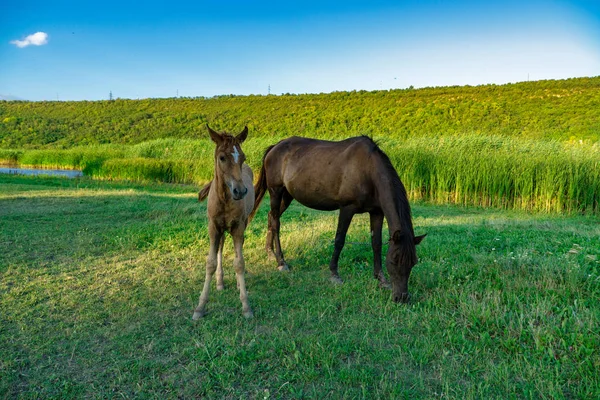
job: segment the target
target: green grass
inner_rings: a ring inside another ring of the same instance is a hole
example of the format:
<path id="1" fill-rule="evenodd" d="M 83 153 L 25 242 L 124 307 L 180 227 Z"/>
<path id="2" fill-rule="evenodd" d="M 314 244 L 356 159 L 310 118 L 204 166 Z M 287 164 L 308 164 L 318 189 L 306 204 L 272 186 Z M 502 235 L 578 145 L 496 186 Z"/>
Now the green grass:
<path id="1" fill-rule="evenodd" d="M 0 397 L 37 398 L 196 398 L 570 398 L 593 399 L 600 397 L 600 301 L 600 225 L 597 217 L 532 214 L 520 211 L 413 204 L 415 232 L 429 234 L 418 250 L 420 260 L 411 277 L 412 303 L 398 306 L 373 278 L 367 216 L 355 217 L 339 265 L 345 284 L 333 287 L 327 279 L 337 215 L 309 210 L 294 203 L 282 219 L 282 244 L 293 271 L 281 274 L 265 256 L 266 201 L 247 231 L 245 249 L 248 288 L 255 319 L 243 319 L 232 266 L 231 240 L 225 244 L 225 292 L 212 292 L 207 317 L 195 323 L 190 319 L 201 290 L 208 244 L 205 205 L 197 203 L 194 186 L 147 185 L 0 175 Z"/>

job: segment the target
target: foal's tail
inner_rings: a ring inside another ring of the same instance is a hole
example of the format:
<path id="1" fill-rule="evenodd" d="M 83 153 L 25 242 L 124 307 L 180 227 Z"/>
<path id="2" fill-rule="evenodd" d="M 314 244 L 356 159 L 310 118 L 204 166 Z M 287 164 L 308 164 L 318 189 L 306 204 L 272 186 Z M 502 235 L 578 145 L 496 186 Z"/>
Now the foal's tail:
<path id="1" fill-rule="evenodd" d="M 257 182 L 254 187 L 255 195 L 255 200 L 253 209 L 248 218 L 248 224 L 252 220 L 258 209 L 266 192 L 267 188 L 266 176 L 265 165 L 265 159 L 269 151 L 276 145 L 272 145 L 267 148 L 263 156 L 262 165 L 258 178 Z"/>
<path id="2" fill-rule="evenodd" d="M 201 202 L 206 199 L 210 191 L 212 180 L 209 182 L 199 191 L 198 196 L 198 201 Z"/>

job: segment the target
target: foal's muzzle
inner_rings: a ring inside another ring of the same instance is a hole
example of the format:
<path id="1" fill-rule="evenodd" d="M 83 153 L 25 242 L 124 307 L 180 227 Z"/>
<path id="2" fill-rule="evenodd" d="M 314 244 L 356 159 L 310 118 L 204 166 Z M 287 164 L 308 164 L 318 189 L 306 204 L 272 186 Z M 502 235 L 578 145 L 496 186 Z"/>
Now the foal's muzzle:
<path id="1" fill-rule="evenodd" d="M 245 187 L 238 189 L 237 187 L 233 187 L 231 191 L 232 191 L 232 195 L 234 200 L 240 200 L 244 198 L 248 191 L 249 190 Z"/>

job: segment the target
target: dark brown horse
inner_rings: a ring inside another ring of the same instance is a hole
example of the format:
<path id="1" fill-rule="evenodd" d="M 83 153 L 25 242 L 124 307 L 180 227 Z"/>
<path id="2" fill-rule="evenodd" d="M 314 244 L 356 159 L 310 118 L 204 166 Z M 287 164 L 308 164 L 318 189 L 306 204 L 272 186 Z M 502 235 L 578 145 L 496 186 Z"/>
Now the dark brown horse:
<path id="1" fill-rule="evenodd" d="M 250 220 L 259 206 L 266 191 L 270 193 L 270 207 L 266 248 L 268 253 L 275 255 L 280 271 L 288 269 L 282 253 L 279 235 L 280 231 L 280 217 L 294 198 L 307 207 L 322 210 L 340 210 L 333 255 L 330 264 L 331 280 L 336 283 L 342 282 L 338 274 L 338 260 L 345 241 L 346 234 L 354 214 L 369 212 L 374 260 L 374 275 L 383 287 L 389 287 L 381 268 L 382 228 L 384 216 L 388 223 L 390 239 L 386 260 L 386 267 L 391 278 L 393 299 L 397 302 L 409 300 L 408 281 L 413 266 L 417 263 L 416 246 L 425 237 L 414 235 L 410 208 L 405 189 L 388 157 L 370 138 L 364 136 L 351 138 L 338 142 L 325 141 L 299 137 L 288 138 L 267 149 L 263 157 L 263 165 L 255 188 L 256 198 Z"/>
<path id="2" fill-rule="evenodd" d="M 237 137 L 225 133 L 219 134 L 207 126 L 211 139 L 216 145 L 214 156 L 214 179 L 202 189 L 199 195 L 199 201 L 208 197 L 207 211 L 210 246 L 206 264 L 206 277 L 198 305 L 195 310 L 193 316 L 194 321 L 205 315 L 212 278 L 216 271 L 217 277 L 217 290 L 223 290 L 222 254 L 223 250 L 225 233 L 229 232 L 233 238 L 235 253 L 233 264 L 235 269 L 237 283 L 243 308 L 243 315 L 247 318 L 251 318 L 253 314 L 249 304 L 245 283 L 245 265 L 243 255 L 244 232 L 248 222 L 248 217 L 253 208 L 254 200 L 253 176 L 252 171 L 248 165 L 244 163 L 245 157 L 241 147 L 242 142 L 246 139 L 248 132 L 247 126 Z"/>

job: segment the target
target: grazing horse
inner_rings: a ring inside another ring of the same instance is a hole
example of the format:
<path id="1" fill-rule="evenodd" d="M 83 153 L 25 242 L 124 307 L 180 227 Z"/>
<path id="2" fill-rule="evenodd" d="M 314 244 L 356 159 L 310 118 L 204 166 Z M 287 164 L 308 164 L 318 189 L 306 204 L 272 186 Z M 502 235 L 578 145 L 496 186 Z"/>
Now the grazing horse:
<path id="1" fill-rule="evenodd" d="M 223 290 L 222 253 L 223 249 L 225 232 L 229 232 L 233 239 L 235 251 L 234 266 L 243 309 L 243 316 L 250 319 L 253 315 L 249 303 L 245 283 L 245 266 L 243 255 L 244 232 L 248 222 L 248 217 L 253 208 L 254 200 L 253 175 L 250 167 L 244 163 L 245 156 L 240 146 L 247 137 L 248 131 L 247 127 L 237 136 L 217 133 L 207 125 L 211 139 L 216 145 L 214 156 L 214 179 L 202 189 L 199 195 L 200 200 L 208 197 L 207 211 L 210 246 L 206 264 L 206 277 L 203 289 L 193 315 L 194 320 L 201 318 L 205 315 L 212 278 L 216 270 L 217 276 L 217 290 Z"/>
<path id="2" fill-rule="evenodd" d="M 308 207 L 319 210 L 340 210 L 333 255 L 330 262 L 331 282 L 343 283 L 338 274 L 338 260 L 345 241 L 346 234 L 354 214 L 370 212 L 371 239 L 374 256 L 374 275 L 382 287 L 390 288 L 381 269 L 382 228 L 384 216 L 388 223 L 390 238 L 386 259 L 386 267 L 391 279 L 394 302 L 407 302 L 409 298 L 408 289 L 409 276 L 413 267 L 417 262 L 416 247 L 426 235 L 414 236 L 411 213 L 406 191 L 395 169 L 387 156 L 372 139 L 362 136 L 336 142 L 294 137 L 283 140 L 267 149 L 263 157 L 263 163 L 255 189 L 256 197 L 251 219 L 259 206 L 267 189 L 270 195 L 270 207 L 266 248 L 268 253 L 275 256 L 280 270 L 288 270 L 280 245 L 280 217 L 294 199 Z"/>

